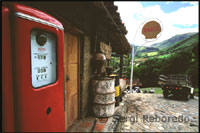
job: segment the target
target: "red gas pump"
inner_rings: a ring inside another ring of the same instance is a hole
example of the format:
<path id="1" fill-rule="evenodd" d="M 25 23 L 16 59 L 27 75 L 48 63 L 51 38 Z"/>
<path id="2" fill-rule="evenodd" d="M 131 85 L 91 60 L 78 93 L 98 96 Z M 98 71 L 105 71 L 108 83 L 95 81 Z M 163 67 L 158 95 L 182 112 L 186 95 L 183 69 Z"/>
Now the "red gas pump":
<path id="1" fill-rule="evenodd" d="M 63 47 L 63 26 L 59 21 L 47 14 L 32 8 L 18 4 L 10 4 L 8 5 L 4 5 L 2 9 L 3 38 L 2 50 L 3 54 L 3 92 L 3 117 L 5 113 L 5 116 L 3 120 L 4 131 L 18 131 L 22 132 L 31 131 L 33 132 L 38 131 L 46 131 L 50 132 L 55 131 L 65 132 L 64 101 L 64 92 Z M 8 120 L 12 123 L 9 126 Z"/>
<path id="2" fill-rule="evenodd" d="M 13 101 L 13 97 L 12 78 L 12 71 L 11 52 L 11 48 L 10 25 L 10 17 L 9 19 L 10 12 L 8 8 L 4 7 L 2 7 L 2 75 L 3 79 L 2 86 L 2 118 L 3 124 L 2 122 L 3 130 L 4 131 L 8 131 L 13 132 L 14 130 L 14 118 Z"/>

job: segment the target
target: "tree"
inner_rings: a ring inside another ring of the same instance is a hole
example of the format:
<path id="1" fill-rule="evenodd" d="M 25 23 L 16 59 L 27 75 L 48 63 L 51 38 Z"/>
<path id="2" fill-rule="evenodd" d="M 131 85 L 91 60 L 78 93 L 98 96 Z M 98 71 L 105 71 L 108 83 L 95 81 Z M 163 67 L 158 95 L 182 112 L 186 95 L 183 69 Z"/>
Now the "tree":
<path id="1" fill-rule="evenodd" d="M 192 78 L 191 79 L 193 86 L 198 87 L 198 62 L 196 62 L 191 65 L 190 66 L 187 70 L 186 73 L 188 75 Z"/>

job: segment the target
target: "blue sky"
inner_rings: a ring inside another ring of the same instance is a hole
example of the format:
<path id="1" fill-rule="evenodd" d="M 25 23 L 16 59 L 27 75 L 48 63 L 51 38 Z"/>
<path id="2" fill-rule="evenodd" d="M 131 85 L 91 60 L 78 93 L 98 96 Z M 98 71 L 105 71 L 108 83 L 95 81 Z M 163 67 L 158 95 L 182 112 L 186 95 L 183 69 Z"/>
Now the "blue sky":
<path id="1" fill-rule="evenodd" d="M 164 12 L 167 13 L 173 12 L 179 9 L 180 8 L 189 6 L 193 6 L 189 3 L 184 3 L 176 1 L 172 2 L 164 2 L 150 1 L 151 2 L 148 1 L 146 2 L 141 2 L 141 3 L 143 7 L 147 7 L 157 5 L 159 5 Z"/>
<path id="2" fill-rule="evenodd" d="M 128 40 L 131 44 L 145 45 L 149 45 L 163 41 L 177 34 L 182 34 L 190 32 L 199 32 L 199 2 L 197 1 L 143 1 L 129 1 L 121 2 L 123 1 L 119 2 L 114 2 L 114 4 L 118 6 L 118 11 L 120 14 L 122 21 L 123 22 L 124 22 L 126 27 L 128 31 L 128 33 L 126 36 Z M 151 20 L 155 20 L 161 24 L 162 30 L 162 31 L 156 41 L 152 42 L 147 42 L 141 34 L 141 31 L 142 27 L 145 23 L 146 22 Z"/>
<path id="3" fill-rule="evenodd" d="M 190 3 L 177 1 L 165 2 L 148 1 L 147 1 L 145 2 L 141 2 L 141 3 L 144 8 L 147 7 L 152 6 L 159 5 L 161 9 L 164 13 L 169 13 L 174 12 L 181 8 L 192 6 L 194 6 Z M 198 24 L 188 25 L 174 24 L 175 27 L 182 28 L 193 28 L 198 27 Z"/>
<path id="4" fill-rule="evenodd" d="M 185 25 L 177 24 L 172 25 L 175 26 L 175 27 L 184 29 L 185 28 L 194 28 L 198 27 L 198 24 L 188 25 L 190 26 Z"/>

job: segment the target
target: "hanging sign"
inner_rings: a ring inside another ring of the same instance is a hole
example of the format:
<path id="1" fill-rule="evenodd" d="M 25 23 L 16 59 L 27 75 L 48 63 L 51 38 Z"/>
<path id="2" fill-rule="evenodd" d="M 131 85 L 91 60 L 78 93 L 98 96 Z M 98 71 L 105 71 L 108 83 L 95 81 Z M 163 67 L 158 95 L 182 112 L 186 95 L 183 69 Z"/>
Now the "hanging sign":
<path id="1" fill-rule="evenodd" d="M 161 24 L 160 26 L 159 22 L 152 20 L 154 21 L 150 21 L 145 24 L 144 25 L 142 29 L 142 33 L 145 37 L 145 39 L 157 39 L 159 34 L 160 32 L 161 34 Z"/>

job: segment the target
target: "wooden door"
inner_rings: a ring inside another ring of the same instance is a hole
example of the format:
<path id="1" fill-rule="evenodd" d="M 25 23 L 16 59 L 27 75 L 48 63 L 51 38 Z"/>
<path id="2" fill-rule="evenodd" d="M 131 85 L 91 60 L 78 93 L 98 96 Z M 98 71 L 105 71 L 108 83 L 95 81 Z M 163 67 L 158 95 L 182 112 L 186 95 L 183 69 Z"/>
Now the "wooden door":
<path id="1" fill-rule="evenodd" d="M 66 32 L 64 37 L 65 53 L 64 63 L 65 75 L 65 104 L 66 124 L 66 128 L 69 128 L 78 117 L 78 99 L 79 81 L 79 40 L 78 36 L 74 35 L 70 33 Z"/>

